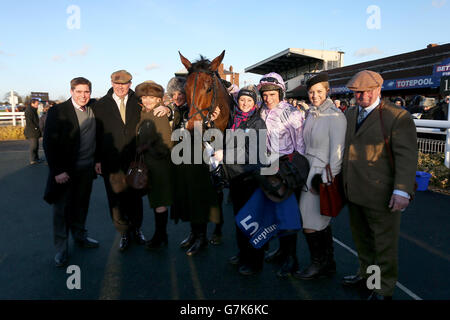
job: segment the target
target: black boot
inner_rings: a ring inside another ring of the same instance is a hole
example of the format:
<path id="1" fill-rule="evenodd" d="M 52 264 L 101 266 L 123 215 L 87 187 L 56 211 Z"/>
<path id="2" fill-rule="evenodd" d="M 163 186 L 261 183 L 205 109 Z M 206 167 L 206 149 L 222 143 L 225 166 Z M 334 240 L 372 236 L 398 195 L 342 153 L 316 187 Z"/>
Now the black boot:
<path id="1" fill-rule="evenodd" d="M 207 225 L 206 223 L 191 223 L 191 227 L 193 235 L 193 242 L 192 244 L 186 252 L 187 255 L 190 256 L 194 255 L 200 251 L 200 250 L 208 245 L 208 241 L 206 237 Z"/>
<path id="2" fill-rule="evenodd" d="M 269 263 L 282 263 L 286 257 L 285 250 L 286 245 L 285 244 L 285 237 L 279 237 L 279 248 L 266 254 L 265 258 L 264 260 Z"/>
<path id="3" fill-rule="evenodd" d="M 187 256 L 191 256 L 197 254 L 200 250 L 208 245 L 208 242 L 205 234 L 203 233 L 202 233 L 195 236 L 195 240 L 191 247 L 186 251 Z"/>
<path id="4" fill-rule="evenodd" d="M 209 242 L 213 245 L 218 245 L 222 244 L 222 227 L 223 223 L 220 223 L 215 225 L 215 229 L 211 238 Z"/>
<path id="5" fill-rule="evenodd" d="M 314 279 L 322 277 L 326 275 L 325 271 L 326 265 L 326 255 L 323 238 L 323 231 L 318 231 L 311 233 L 304 233 L 306 238 L 310 253 L 311 260 L 311 264 L 304 270 L 300 272 L 295 272 L 294 277 L 299 279 L 306 280 Z"/>
<path id="6" fill-rule="evenodd" d="M 159 248 L 163 246 L 167 246 L 168 242 L 167 229 L 168 213 L 167 209 L 166 211 L 158 213 L 156 211 L 154 212 L 155 218 L 155 232 L 152 238 L 146 244 L 147 249 L 154 249 Z"/>
<path id="7" fill-rule="evenodd" d="M 184 239 L 180 244 L 180 248 L 186 248 L 191 247 L 195 240 L 195 236 L 193 232 L 191 231 L 187 238 Z"/>
<path id="8" fill-rule="evenodd" d="M 336 264 L 334 258 L 334 250 L 333 243 L 332 230 L 330 225 L 328 225 L 327 228 L 322 231 L 323 235 L 322 239 L 323 241 L 323 245 L 325 249 L 325 257 L 326 265 L 324 269 L 325 274 L 328 275 L 332 275 L 336 273 Z"/>
<path id="9" fill-rule="evenodd" d="M 296 254 L 297 233 L 292 234 L 282 237 L 283 241 L 282 241 L 285 251 L 285 255 L 282 266 L 278 272 L 277 271 L 277 276 L 282 278 L 287 277 L 294 274 L 298 271 L 299 266 L 298 261 Z"/>

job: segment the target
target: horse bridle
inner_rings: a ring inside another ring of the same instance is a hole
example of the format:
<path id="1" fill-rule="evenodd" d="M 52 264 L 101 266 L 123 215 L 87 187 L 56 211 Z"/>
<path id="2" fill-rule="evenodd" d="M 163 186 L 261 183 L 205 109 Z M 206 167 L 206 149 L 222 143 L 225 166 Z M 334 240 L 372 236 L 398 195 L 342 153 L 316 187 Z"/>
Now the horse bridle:
<path id="1" fill-rule="evenodd" d="M 214 76 L 215 75 L 213 72 L 207 73 L 208 75 L 212 76 L 213 84 L 212 83 L 213 97 L 211 103 L 209 107 L 204 109 L 201 109 L 196 105 L 195 100 L 195 96 L 197 84 L 198 76 L 200 72 L 194 72 L 196 73 L 194 82 L 194 86 L 192 99 L 191 106 L 188 107 L 190 111 L 191 107 L 195 108 L 196 112 L 194 113 L 189 117 L 188 116 L 187 123 L 191 119 L 196 115 L 199 114 L 202 118 L 203 122 L 202 124 L 204 128 L 208 126 L 213 128 L 214 122 L 211 122 L 211 117 L 216 100 L 216 80 Z M 203 113 L 206 109 L 208 112 L 206 116 Z"/>

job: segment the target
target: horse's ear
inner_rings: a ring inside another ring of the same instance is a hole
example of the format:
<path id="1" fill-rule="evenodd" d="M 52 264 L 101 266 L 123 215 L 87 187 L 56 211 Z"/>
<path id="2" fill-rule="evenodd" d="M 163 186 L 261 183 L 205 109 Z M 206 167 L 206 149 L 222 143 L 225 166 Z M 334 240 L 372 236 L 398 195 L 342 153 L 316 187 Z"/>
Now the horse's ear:
<path id="1" fill-rule="evenodd" d="M 212 61 L 210 65 L 210 70 L 213 72 L 217 71 L 223 59 L 225 54 L 225 49 L 221 54 Z"/>
<path id="2" fill-rule="evenodd" d="M 180 58 L 182 63 L 188 71 L 190 69 L 191 65 L 192 65 L 190 61 L 186 58 L 179 52 Z"/>

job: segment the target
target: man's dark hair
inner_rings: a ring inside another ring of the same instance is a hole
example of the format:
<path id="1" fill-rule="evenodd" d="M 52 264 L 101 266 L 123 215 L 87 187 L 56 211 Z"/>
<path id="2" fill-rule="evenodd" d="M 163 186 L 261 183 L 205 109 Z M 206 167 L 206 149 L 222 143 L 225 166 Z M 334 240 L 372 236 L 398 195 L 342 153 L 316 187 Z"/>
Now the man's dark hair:
<path id="1" fill-rule="evenodd" d="M 31 105 L 37 102 L 41 102 L 40 101 L 39 99 L 31 99 L 30 103 Z"/>
<path id="2" fill-rule="evenodd" d="M 78 85 L 82 84 L 84 85 L 88 85 L 90 91 L 92 91 L 92 86 L 91 82 L 87 79 L 83 77 L 78 77 L 73 79 L 72 79 L 70 83 L 71 89 L 72 91 Z"/>

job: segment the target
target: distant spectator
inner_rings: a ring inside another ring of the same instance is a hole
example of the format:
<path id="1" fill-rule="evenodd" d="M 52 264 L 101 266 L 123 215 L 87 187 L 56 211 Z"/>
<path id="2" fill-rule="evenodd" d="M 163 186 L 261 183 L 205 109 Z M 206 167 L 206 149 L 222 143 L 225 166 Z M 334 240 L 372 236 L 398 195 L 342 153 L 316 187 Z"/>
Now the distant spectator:
<path id="1" fill-rule="evenodd" d="M 304 101 L 306 100 L 302 100 L 298 101 L 296 108 L 300 110 L 305 112 L 306 115 L 308 113 L 310 108 L 308 104 Z"/>
<path id="2" fill-rule="evenodd" d="M 293 106 L 296 107 L 298 103 L 297 99 L 293 99 L 292 102 L 293 103 L 289 103 Z"/>
<path id="3" fill-rule="evenodd" d="M 340 103 L 339 109 L 344 113 L 345 113 L 348 108 L 348 102 L 346 100 L 342 100 Z"/>
<path id="4" fill-rule="evenodd" d="M 407 110 L 412 114 L 417 113 L 421 113 L 423 109 L 421 106 L 422 101 L 426 98 L 420 95 L 416 95 L 410 102 L 406 109 Z"/>
<path id="5" fill-rule="evenodd" d="M 163 102 L 164 106 L 167 106 L 172 103 L 172 99 L 170 95 L 167 93 L 165 93 L 163 97 Z"/>
<path id="6" fill-rule="evenodd" d="M 333 101 L 336 107 L 340 109 L 340 107 L 341 101 L 337 99 Z"/>
<path id="7" fill-rule="evenodd" d="M 401 107 L 401 108 L 406 109 L 405 105 L 405 101 L 404 99 L 400 97 L 396 97 L 393 102 L 394 102 L 395 105 Z"/>
<path id="8" fill-rule="evenodd" d="M 426 98 L 422 101 L 421 105 L 422 109 L 422 114 L 419 119 L 436 120 L 445 120 L 445 115 L 442 109 L 442 105 L 436 105 L 435 99 L 433 98 Z"/>
<path id="9" fill-rule="evenodd" d="M 448 116 L 449 102 L 450 97 L 448 94 L 440 104 L 440 106 L 442 110 L 444 116 L 444 120 L 448 120 Z"/>
<path id="10" fill-rule="evenodd" d="M 55 105 L 55 102 L 51 101 L 49 101 L 43 109 L 43 111 L 39 119 L 39 126 L 42 133 L 43 133 L 45 128 L 45 124 L 47 117 L 48 110 Z"/>
<path id="11" fill-rule="evenodd" d="M 30 165 L 37 164 L 43 161 L 39 158 L 38 152 L 39 148 L 39 138 L 42 136 L 39 124 L 39 117 L 37 111 L 39 104 L 39 100 L 33 99 L 30 104 L 25 111 L 25 117 L 26 123 L 24 131 L 25 136 L 29 142 L 30 160 Z"/>

